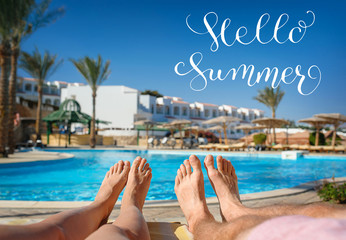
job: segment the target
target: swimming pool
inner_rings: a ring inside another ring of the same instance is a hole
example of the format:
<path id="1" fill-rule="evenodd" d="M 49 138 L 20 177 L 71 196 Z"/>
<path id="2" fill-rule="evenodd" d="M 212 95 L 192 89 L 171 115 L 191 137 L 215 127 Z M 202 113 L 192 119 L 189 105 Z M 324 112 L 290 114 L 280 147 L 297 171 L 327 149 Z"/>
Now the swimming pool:
<path id="1" fill-rule="evenodd" d="M 176 199 L 174 192 L 174 182 L 176 171 L 180 165 L 191 153 L 151 150 L 147 151 L 125 150 L 53 150 L 57 152 L 64 152 L 74 154 L 75 158 L 63 160 L 6 164 L 0 164 L 0 200 L 66 201 L 82 201 L 93 200 L 104 176 L 110 166 L 120 159 L 131 161 L 138 155 L 147 158 L 153 170 L 153 178 L 147 198 L 149 200 L 163 200 Z M 223 153 L 226 158 L 231 160 L 237 172 L 241 194 L 258 192 L 291 187 L 310 181 L 326 178 L 346 176 L 346 156 L 337 157 L 306 156 L 297 160 L 282 160 L 280 155 L 260 154 L 253 155 L 245 154 Z M 204 177 L 207 197 L 215 196 L 204 169 Z M 196 154 L 202 161 L 208 152 L 196 152 Z"/>

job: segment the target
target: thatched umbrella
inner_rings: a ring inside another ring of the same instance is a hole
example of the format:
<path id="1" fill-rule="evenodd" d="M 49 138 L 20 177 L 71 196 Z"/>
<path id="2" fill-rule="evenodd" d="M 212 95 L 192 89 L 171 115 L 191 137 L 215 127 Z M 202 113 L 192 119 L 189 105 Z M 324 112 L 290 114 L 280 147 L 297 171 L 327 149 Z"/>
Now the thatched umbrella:
<path id="1" fill-rule="evenodd" d="M 192 123 L 191 122 L 190 120 L 182 119 L 177 119 L 179 120 L 175 120 L 167 124 L 168 126 L 172 126 L 178 129 L 180 133 L 181 147 L 182 149 L 183 147 L 183 139 L 182 132 L 181 132 L 184 127 L 185 126 Z"/>
<path id="2" fill-rule="evenodd" d="M 190 130 L 191 132 L 195 131 L 196 132 L 196 136 L 198 137 L 198 133 L 199 131 L 203 131 L 205 129 L 203 127 L 196 125 L 194 126 L 190 126 L 185 128 L 186 130 Z"/>
<path id="3" fill-rule="evenodd" d="M 271 129 L 272 127 L 273 129 L 279 127 L 283 125 L 288 125 L 289 123 L 289 122 L 283 119 L 271 118 L 259 118 L 261 119 L 256 119 L 252 121 L 252 123 L 257 124 L 263 125 L 266 126 Z M 273 132 L 273 136 L 274 144 L 276 141 L 276 137 L 274 131 Z"/>
<path id="4" fill-rule="evenodd" d="M 241 121 L 241 119 L 230 116 L 221 116 L 219 117 L 204 121 L 203 124 L 221 124 L 221 125 L 223 129 L 225 141 L 226 146 L 228 144 L 227 133 L 227 129 L 228 125 L 232 122 Z"/>
<path id="5" fill-rule="evenodd" d="M 319 138 L 319 133 L 321 128 L 325 125 L 331 123 L 331 121 L 326 119 L 315 117 L 311 117 L 313 118 L 308 118 L 299 120 L 298 122 L 307 123 L 315 127 L 316 129 L 315 142 L 315 146 L 318 146 Z"/>
<path id="6" fill-rule="evenodd" d="M 137 121 L 133 124 L 137 126 L 140 125 L 141 125 L 145 126 L 146 132 L 146 146 L 148 150 L 149 147 L 148 139 L 149 133 L 149 129 L 151 129 L 156 123 L 156 122 L 149 120 L 139 120 L 141 121 Z"/>
<path id="7" fill-rule="evenodd" d="M 318 114 L 314 115 L 314 117 L 326 119 L 326 120 L 330 121 L 330 123 L 334 125 L 334 130 L 332 140 L 332 144 L 333 148 L 335 146 L 336 134 L 337 129 L 342 123 L 346 122 L 346 116 L 342 114 L 338 113 L 326 113 L 324 114 Z"/>
<path id="8" fill-rule="evenodd" d="M 246 146 L 248 144 L 247 141 L 247 136 L 250 131 L 256 128 L 255 127 L 255 126 L 250 125 L 246 124 L 248 125 L 243 124 L 245 125 L 240 125 L 235 128 L 235 129 L 239 129 L 243 131 L 245 134 L 245 142 Z"/>
<path id="9" fill-rule="evenodd" d="M 221 132 L 222 134 L 223 127 L 219 125 L 218 125 L 211 127 L 206 130 L 215 131 L 217 131 L 219 134 L 219 142 L 221 145 L 222 141 L 222 137 Z"/>

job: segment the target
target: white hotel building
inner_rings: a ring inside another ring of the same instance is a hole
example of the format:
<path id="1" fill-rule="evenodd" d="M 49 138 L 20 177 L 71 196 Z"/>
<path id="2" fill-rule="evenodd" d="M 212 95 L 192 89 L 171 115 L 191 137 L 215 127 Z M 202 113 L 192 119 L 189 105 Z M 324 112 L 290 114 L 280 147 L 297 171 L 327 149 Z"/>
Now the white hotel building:
<path id="1" fill-rule="evenodd" d="M 192 121 L 196 125 L 201 125 L 203 121 L 220 116 L 233 116 L 242 119 L 241 123 L 249 123 L 254 119 L 263 117 L 265 113 L 261 110 L 245 108 L 240 108 L 229 105 L 219 105 L 197 102 L 189 103 L 178 97 L 170 97 L 166 96 L 157 98 L 149 95 L 142 95 L 139 90 L 123 86 L 100 86 L 97 91 L 96 106 L 96 118 L 102 120 L 109 121 L 110 124 L 102 126 L 110 130 L 100 132 L 100 134 L 109 135 L 133 135 L 137 133 L 134 130 L 134 122 L 138 120 L 147 119 L 153 120 L 159 122 L 169 122 L 178 119 L 187 119 Z M 78 101 L 81 106 L 82 111 L 91 115 L 92 111 L 92 105 L 91 88 L 88 86 L 76 86 L 71 85 L 61 89 L 61 102 L 67 99 L 72 98 Z M 228 130 L 228 138 L 238 138 L 243 136 L 242 132 L 233 128 L 240 123 L 236 122 L 231 125 Z"/>

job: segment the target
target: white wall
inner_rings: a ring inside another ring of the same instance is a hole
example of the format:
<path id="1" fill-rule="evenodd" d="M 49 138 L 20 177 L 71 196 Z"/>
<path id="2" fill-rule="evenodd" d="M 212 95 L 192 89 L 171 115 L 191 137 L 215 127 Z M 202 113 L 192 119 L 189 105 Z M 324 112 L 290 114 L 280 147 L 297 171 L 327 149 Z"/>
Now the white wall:
<path id="1" fill-rule="evenodd" d="M 137 114 L 138 108 L 139 91 L 135 89 L 130 88 L 123 86 L 100 86 L 97 91 L 96 104 L 96 119 L 103 120 L 111 122 L 110 124 L 103 126 L 109 128 L 132 128 L 134 121 L 134 114 Z M 81 111 L 86 113 L 92 116 L 92 103 L 91 88 L 88 86 L 69 86 L 66 88 L 62 89 L 61 96 L 61 102 L 68 98 L 72 98 L 75 97 L 75 100 L 78 101 L 81 106 Z"/>

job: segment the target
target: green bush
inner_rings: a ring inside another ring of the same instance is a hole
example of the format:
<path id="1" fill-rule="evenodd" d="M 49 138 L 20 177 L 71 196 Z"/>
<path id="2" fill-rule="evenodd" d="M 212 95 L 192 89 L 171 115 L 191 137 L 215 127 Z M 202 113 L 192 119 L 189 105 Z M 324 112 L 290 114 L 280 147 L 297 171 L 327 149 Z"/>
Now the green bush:
<path id="1" fill-rule="evenodd" d="M 254 143 L 257 145 L 262 144 L 266 141 L 266 134 L 260 133 L 253 136 Z"/>
<path id="2" fill-rule="evenodd" d="M 338 186 L 337 185 L 335 182 L 331 183 L 329 182 L 325 182 L 322 187 L 318 192 L 318 196 L 324 201 L 326 201 L 334 203 L 346 203 L 346 183 L 343 184 Z"/>
<path id="3" fill-rule="evenodd" d="M 325 137 L 323 133 L 319 133 L 319 140 L 318 145 L 326 145 L 326 142 Z M 309 138 L 310 145 L 314 145 L 313 146 L 315 145 L 315 140 L 316 132 L 311 132 Z"/>

